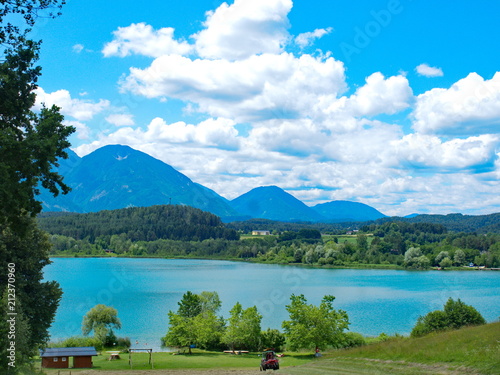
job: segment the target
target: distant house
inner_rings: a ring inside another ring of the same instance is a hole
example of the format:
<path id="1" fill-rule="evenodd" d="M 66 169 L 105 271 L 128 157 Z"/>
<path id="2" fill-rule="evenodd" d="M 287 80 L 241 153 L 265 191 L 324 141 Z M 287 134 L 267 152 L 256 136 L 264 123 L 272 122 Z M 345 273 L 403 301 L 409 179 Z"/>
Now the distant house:
<path id="1" fill-rule="evenodd" d="M 40 356 L 42 359 L 42 368 L 69 368 L 69 361 L 70 357 L 73 357 L 73 368 L 93 368 L 92 356 L 98 356 L 95 347 L 69 347 L 67 348 L 48 348 L 40 351 Z"/>
<path id="2" fill-rule="evenodd" d="M 263 230 L 254 230 L 253 232 L 252 230 L 252 235 L 264 235 L 264 236 L 272 234 L 269 232 L 271 231 Z"/>

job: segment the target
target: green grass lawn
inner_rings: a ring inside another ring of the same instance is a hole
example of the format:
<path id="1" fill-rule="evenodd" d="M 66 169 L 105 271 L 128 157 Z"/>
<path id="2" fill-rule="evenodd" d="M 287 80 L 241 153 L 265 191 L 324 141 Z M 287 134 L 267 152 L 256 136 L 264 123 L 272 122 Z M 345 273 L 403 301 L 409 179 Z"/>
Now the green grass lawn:
<path id="1" fill-rule="evenodd" d="M 465 328 L 460 330 L 434 334 L 419 338 L 395 338 L 387 341 L 348 350 L 341 350 L 328 353 L 323 357 L 308 364 L 287 370 L 286 374 L 297 375 L 362 374 L 438 374 L 500 374 L 500 322 L 482 326 Z"/>
<path id="2" fill-rule="evenodd" d="M 159 352 L 153 353 L 152 357 L 154 369 L 206 369 L 223 368 L 227 369 L 246 368 L 255 368 L 258 372 L 260 363 L 260 353 L 253 353 L 237 355 L 218 352 L 208 352 L 195 349 L 191 355 L 187 354 L 175 355 L 171 353 Z M 104 352 L 100 355 L 93 358 L 94 370 L 128 370 L 131 368 L 129 364 L 129 355 L 125 353 L 120 355 L 121 359 L 118 360 L 108 361 L 109 355 Z M 315 357 L 311 354 L 294 353 L 281 358 L 280 363 L 282 367 L 293 366 L 299 366 L 311 361 Z M 144 370 L 151 369 L 149 362 L 149 354 L 145 353 L 134 353 L 132 356 L 132 369 L 137 370 Z M 48 370 L 43 370 L 49 375 L 57 374 L 57 370 Z M 71 369 L 74 372 L 78 371 Z"/>

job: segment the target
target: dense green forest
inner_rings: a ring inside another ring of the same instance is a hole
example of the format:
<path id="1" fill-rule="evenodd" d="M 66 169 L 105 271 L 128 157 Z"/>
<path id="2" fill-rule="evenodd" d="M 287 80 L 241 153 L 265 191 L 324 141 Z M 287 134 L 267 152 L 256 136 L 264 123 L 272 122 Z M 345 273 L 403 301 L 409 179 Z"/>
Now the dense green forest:
<path id="1" fill-rule="evenodd" d="M 189 206 L 173 205 L 159 205 L 148 207 L 137 207 L 114 210 L 107 210 L 94 213 L 81 214 L 41 215 L 39 219 L 40 228 L 52 234 L 58 234 L 78 240 L 85 240 L 91 243 L 95 243 L 97 239 L 105 239 L 115 235 L 124 235 L 133 242 L 140 241 L 154 241 L 160 239 L 167 239 L 181 241 L 200 241 L 211 238 L 215 239 L 222 238 L 228 240 L 237 240 L 239 236 L 235 230 L 226 228 L 218 216 Z"/>
<path id="2" fill-rule="evenodd" d="M 53 244 L 52 255 L 65 256 L 83 255 L 100 256 L 110 253 L 122 256 L 185 257 L 230 259 L 287 264 L 300 264 L 330 267 L 399 267 L 425 269 L 432 267 L 446 268 L 473 265 L 500 268 L 500 236 L 499 232 L 484 234 L 480 233 L 450 231 L 446 225 L 421 222 L 389 221 L 382 223 L 366 223 L 350 235 L 336 223 L 334 228 L 326 224 L 321 232 L 316 225 L 308 225 L 304 223 L 278 223 L 265 220 L 254 220 L 247 222 L 244 231 L 241 222 L 229 228 L 224 226 L 218 217 L 191 207 L 167 205 L 144 208 L 132 208 L 87 214 L 69 214 L 49 215 L 39 218 L 40 226 L 49 233 Z M 273 236 L 239 236 L 250 233 L 252 229 L 264 229 L 266 223 L 280 225 L 272 229 Z"/>
<path id="3" fill-rule="evenodd" d="M 289 231 L 297 231 L 304 228 L 318 229 L 321 233 L 338 234 L 342 234 L 348 229 L 358 229 L 363 226 L 373 224 L 381 225 L 387 223 L 393 222 L 416 223 L 439 224 L 443 225 L 448 231 L 474 233 L 500 233 L 500 213 L 486 215 L 477 215 L 477 216 L 457 214 L 441 215 L 419 215 L 410 218 L 394 217 L 387 217 L 367 222 L 318 223 L 304 222 L 282 222 L 263 219 L 254 219 L 228 223 L 227 227 L 244 232 L 248 232 L 252 230 L 268 230 L 276 232 Z"/>

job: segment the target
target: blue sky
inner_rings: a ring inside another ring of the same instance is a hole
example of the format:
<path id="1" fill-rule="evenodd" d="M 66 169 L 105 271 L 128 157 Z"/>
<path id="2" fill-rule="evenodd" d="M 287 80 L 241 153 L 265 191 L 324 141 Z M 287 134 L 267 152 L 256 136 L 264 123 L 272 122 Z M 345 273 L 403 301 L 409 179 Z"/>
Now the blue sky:
<path id="1" fill-rule="evenodd" d="M 337 0 L 301 0 L 169 1 L 69 0 L 57 20 L 40 20 L 33 35 L 43 40 L 41 60 L 43 75 L 39 82 L 38 102 L 60 105 L 68 123 L 79 129 L 71 139 L 73 148 L 81 157 L 106 144 L 125 144 L 154 156 L 230 200 L 258 186 L 277 185 L 310 205 L 338 199 L 364 202 L 389 215 L 460 212 L 478 215 L 500 211 L 500 32 L 497 26 L 500 2 L 407 0 L 363 1 Z"/>

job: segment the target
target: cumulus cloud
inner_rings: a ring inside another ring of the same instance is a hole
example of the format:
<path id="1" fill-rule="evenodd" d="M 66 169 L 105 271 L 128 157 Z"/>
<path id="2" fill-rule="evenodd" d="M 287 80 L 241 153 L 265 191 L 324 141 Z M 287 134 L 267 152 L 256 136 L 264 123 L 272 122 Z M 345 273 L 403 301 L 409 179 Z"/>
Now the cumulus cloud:
<path id="1" fill-rule="evenodd" d="M 422 76 L 429 77 L 436 77 L 443 76 L 444 74 L 441 68 L 433 67 L 429 66 L 429 65 L 424 63 L 417 66 L 415 69 L 418 74 Z"/>
<path id="2" fill-rule="evenodd" d="M 123 127 L 116 131 L 105 136 L 102 136 L 100 141 L 93 143 L 90 147 L 84 146 L 76 149 L 83 155 L 105 145 L 110 144 L 124 144 L 131 145 L 154 144 L 168 144 L 172 145 L 181 144 L 188 144 L 189 147 L 216 147 L 222 149 L 237 149 L 239 145 L 238 135 L 238 131 L 234 128 L 235 122 L 231 120 L 222 118 L 212 119 L 208 119 L 197 124 L 188 124 L 182 121 L 169 124 L 162 118 L 157 117 L 150 122 L 146 130 L 139 128 Z"/>
<path id="3" fill-rule="evenodd" d="M 224 3 L 214 11 L 207 12 L 203 30 L 193 36 L 195 40 L 196 49 L 200 57 L 214 59 L 226 59 L 230 60 L 243 59 L 255 55 L 265 53 L 280 53 L 289 36 L 288 31 L 289 24 L 287 16 L 293 5 L 291 0 L 235 0 L 232 5 Z"/>
<path id="4" fill-rule="evenodd" d="M 497 72 L 490 80 L 486 80 L 476 73 L 471 73 L 466 77 L 453 84 L 449 89 L 435 88 L 420 95 L 416 98 L 416 104 L 413 113 L 414 120 L 413 127 L 416 131 L 424 133 L 472 134 L 479 132 L 485 132 L 498 133 L 498 126 L 500 122 L 500 72 Z"/>
<path id="5" fill-rule="evenodd" d="M 131 126 L 135 124 L 134 117 L 133 115 L 129 114 L 112 114 L 106 117 L 106 121 L 116 126 Z"/>
<path id="6" fill-rule="evenodd" d="M 298 46 L 302 48 L 302 49 L 309 46 L 313 44 L 314 40 L 318 39 L 332 32 L 333 28 L 329 27 L 325 29 L 317 29 L 312 32 L 308 32 L 299 34 L 296 38 L 295 36 L 295 42 Z"/>
<path id="7" fill-rule="evenodd" d="M 495 152 L 500 140 L 500 136 L 496 135 L 483 135 L 471 137 L 464 139 L 454 139 L 444 142 L 436 136 L 419 134 L 409 134 L 393 144 L 403 159 L 417 166 L 438 167 L 449 168 L 462 170 L 486 163 L 493 163 L 496 157 Z"/>
<path id="8" fill-rule="evenodd" d="M 123 57 L 135 54 L 143 55 L 151 57 L 157 57 L 167 54 L 172 54 L 185 55 L 190 53 L 192 49 L 191 45 L 185 41 L 178 41 L 174 39 L 174 29 L 170 27 L 154 30 L 153 27 L 144 23 L 138 23 L 125 27 L 119 27 L 114 33 L 114 40 L 106 44 L 102 51 L 105 57 L 116 56 Z"/>
<path id="9" fill-rule="evenodd" d="M 342 109 L 351 115 L 358 116 L 374 116 L 380 114 L 394 114 L 403 110 L 409 107 L 413 99 L 413 93 L 408 81 L 405 76 L 399 75 L 386 78 L 379 71 L 366 78 L 366 84 L 357 89 L 353 95 L 347 98 L 338 101 L 333 104 L 330 110 L 334 111 Z"/>
<path id="10" fill-rule="evenodd" d="M 85 121 L 90 120 L 97 114 L 102 112 L 110 107 L 110 101 L 101 99 L 97 102 L 93 102 L 89 100 L 76 99 L 72 98 L 68 90 L 58 90 L 51 93 L 47 93 L 40 87 L 35 91 L 36 95 L 36 101 L 35 108 L 40 108 L 43 103 L 48 107 L 55 105 L 61 108 L 61 113 L 66 116 L 69 116 L 79 121 Z"/>
<path id="11" fill-rule="evenodd" d="M 186 57 L 172 55 L 159 57 L 146 69 L 131 68 L 130 73 L 121 83 L 122 90 L 150 98 L 161 97 L 172 97 L 197 104 L 200 111 L 215 117 L 231 117 L 239 121 L 267 118 L 271 116 L 296 116 L 298 111 L 310 110 L 323 97 L 334 99 L 346 89 L 343 64 L 331 57 L 327 58 L 304 55 L 297 57 L 288 53 L 255 55 L 240 61 L 190 59 Z"/>

